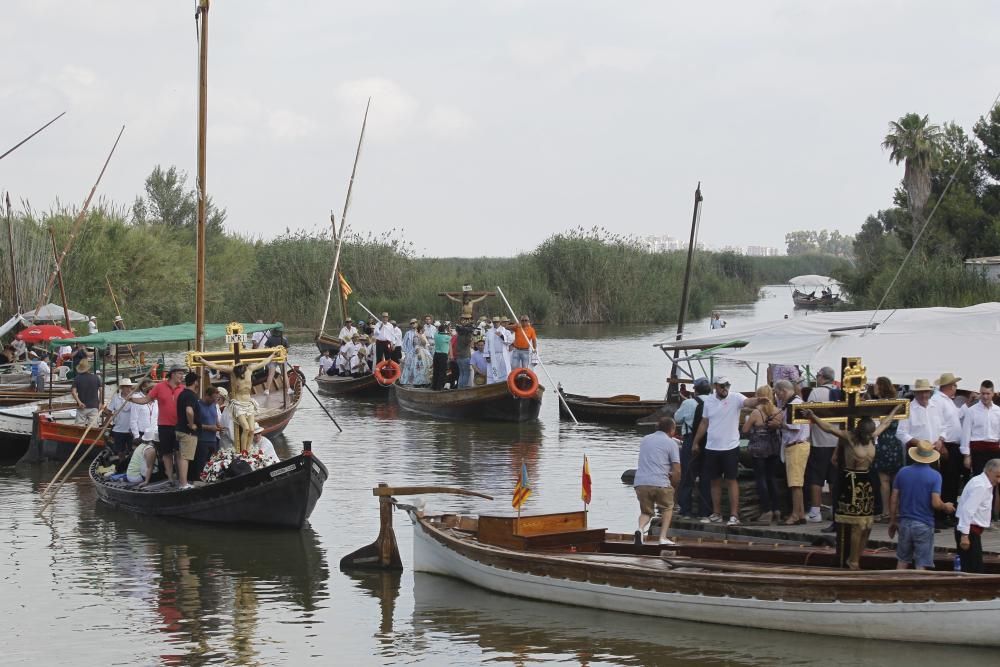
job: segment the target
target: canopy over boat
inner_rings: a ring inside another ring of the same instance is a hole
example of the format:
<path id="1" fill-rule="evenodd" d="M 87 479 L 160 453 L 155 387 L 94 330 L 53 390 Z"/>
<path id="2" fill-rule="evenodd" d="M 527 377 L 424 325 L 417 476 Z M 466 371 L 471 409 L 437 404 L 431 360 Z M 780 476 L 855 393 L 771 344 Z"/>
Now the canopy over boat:
<path id="1" fill-rule="evenodd" d="M 823 366 L 839 369 L 842 357 L 863 357 L 870 379 L 884 374 L 897 383 L 910 384 L 916 378 L 926 378 L 933 382 L 942 372 L 951 372 L 973 385 L 986 378 L 1000 380 L 1000 360 L 992 352 L 1000 343 L 1000 303 L 993 302 L 962 308 L 921 308 L 873 311 L 821 312 L 804 317 L 727 327 L 709 335 L 654 344 L 664 350 L 703 350 L 703 355 L 754 363 L 796 364 L 810 367 L 814 372 Z"/>
<path id="2" fill-rule="evenodd" d="M 841 283 L 835 279 L 830 277 L 814 274 L 807 274 L 794 277 L 789 280 L 787 284 L 795 287 L 812 288 L 834 286 L 840 287 Z"/>
<path id="3" fill-rule="evenodd" d="M 104 347 L 110 345 L 120 345 L 175 342 L 194 340 L 196 336 L 194 322 L 152 328 L 125 330 L 112 330 L 95 334 L 66 339 L 51 340 L 50 347 L 57 347 L 61 345 L 81 343 L 89 346 Z M 247 334 L 274 329 L 284 328 L 280 321 L 273 323 L 242 323 L 243 331 Z M 205 324 L 205 339 L 209 340 L 225 338 L 227 324 Z"/>
<path id="4" fill-rule="evenodd" d="M 32 310 L 22 314 L 22 317 L 29 322 L 56 321 L 63 321 L 65 318 L 64 308 L 53 303 L 48 303 L 35 310 Z M 69 310 L 69 316 L 71 321 L 78 322 L 87 321 L 89 317 L 76 311 Z"/>

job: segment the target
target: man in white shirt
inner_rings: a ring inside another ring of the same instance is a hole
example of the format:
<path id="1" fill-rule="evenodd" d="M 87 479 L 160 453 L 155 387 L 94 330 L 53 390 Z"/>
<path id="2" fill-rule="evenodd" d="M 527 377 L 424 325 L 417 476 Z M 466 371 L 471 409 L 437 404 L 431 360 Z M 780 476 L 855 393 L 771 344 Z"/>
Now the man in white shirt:
<path id="1" fill-rule="evenodd" d="M 146 433 L 147 429 L 151 426 L 155 428 L 158 423 L 158 403 L 154 401 L 145 405 L 134 403 L 130 409 L 131 417 L 129 429 L 132 435 L 134 442 L 138 440 Z M 154 386 L 154 382 L 149 379 L 145 379 L 131 395 L 130 397 L 141 398 Z"/>
<path id="2" fill-rule="evenodd" d="M 391 352 L 396 330 L 394 325 L 390 321 L 388 312 L 383 312 L 381 321 L 375 324 L 374 329 L 376 357 L 375 362 L 376 364 L 391 357 Z"/>
<path id="3" fill-rule="evenodd" d="M 931 398 L 932 405 L 937 408 L 942 419 L 945 453 L 940 462 L 940 471 L 942 475 L 941 497 L 944 502 L 956 503 L 959 491 L 964 480 L 965 472 L 960 446 L 962 434 L 962 411 L 955 403 L 958 382 L 962 379 L 951 373 L 943 373 L 937 380 L 938 391 Z"/>
<path id="4" fill-rule="evenodd" d="M 805 482 L 809 488 L 809 511 L 805 518 L 811 523 L 817 523 L 822 521 L 821 511 L 822 491 L 824 484 L 829 484 L 832 491 L 837 476 L 833 458 L 838 442 L 838 438 L 817 428 L 810 430 L 809 437 L 810 443 L 809 454 L 806 467 Z M 817 385 L 808 395 L 809 402 L 825 402 L 842 399 L 842 392 L 833 385 L 836 375 L 832 367 L 823 367 L 816 374 Z M 847 428 L 843 423 L 835 423 L 838 428 Z"/>
<path id="5" fill-rule="evenodd" d="M 319 362 L 319 370 L 318 377 L 326 377 L 330 369 L 334 364 L 334 361 L 329 348 L 323 350 Z M 342 346 L 349 343 L 350 339 L 342 344 Z"/>
<path id="6" fill-rule="evenodd" d="M 270 334 L 270 332 L 265 330 L 266 331 L 260 331 L 254 332 L 251 336 L 252 346 L 253 350 L 262 347 L 267 338 Z M 263 323 L 261 319 L 257 319 L 255 323 L 260 324 Z"/>
<path id="7" fill-rule="evenodd" d="M 714 380 L 715 393 L 705 398 L 702 419 L 693 441 L 693 455 L 698 455 L 701 440 L 705 439 L 702 467 L 702 474 L 710 479 L 713 513 L 701 521 L 704 523 L 721 523 L 721 482 L 723 477 L 727 479 L 730 510 L 729 526 L 740 526 L 738 474 L 740 433 L 739 426 L 741 408 L 754 408 L 765 399 L 747 399 L 740 393 L 730 393 L 730 381 L 725 376 Z"/>
<path id="8" fill-rule="evenodd" d="M 390 353 L 390 358 L 398 364 L 401 364 L 403 353 L 402 345 L 403 341 L 403 333 L 394 319 L 389 322 L 393 329 L 393 336 L 392 341 L 393 347 Z"/>
<path id="9" fill-rule="evenodd" d="M 119 390 L 103 410 L 108 417 L 114 415 L 114 423 L 111 430 L 112 440 L 112 451 L 116 454 L 122 455 L 128 453 L 133 439 L 133 435 L 130 429 L 132 416 L 131 411 L 134 404 L 128 399 L 134 388 L 131 379 L 127 377 L 119 381 Z"/>
<path id="10" fill-rule="evenodd" d="M 993 403 L 994 386 L 991 380 L 984 380 L 980 385 L 979 401 L 965 411 L 960 449 L 963 459 L 964 466 L 976 475 L 982 472 L 987 461 L 1000 457 L 1000 408 Z"/>
<path id="11" fill-rule="evenodd" d="M 640 443 L 637 469 L 633 484 L 635 493 L 640 505 L 638 529 L 635 533 L 635 543 L 641 546 L 643 533 L 655 514 L 657 505 L 662 509 L 659 541 L 660 545 L 676 545 L 667 536 L 673 514 L 674 500 L 674 489 L 680 481 L 681 471 L 679 445 L 673 437 L 675 422 L 671 417 L 662 417 L 658 420 L 656 432 L 643 437 Z"/>
<path id="12" fill-rule="evenodd" d="M 97 334 L 99 331 L 95 316 L 91 316 L 88 320 L 88 334 L 91 335 Z"/>
<path id="13" fill-rule="evenodd" d="M 930 442 L 938 452 L 944 451 L 944 426 L 942 417 L 937 406 L 931 404 L 930 398 L 933 390 L 928 379 L 918 378 L 911 387 L 914 397 L 911 401 L 909 408 L 909 417 L 900 421 L 897 431 L 897 437 L 907 452 L 910 446 L 916 446 L 918 441 L 923 440 Z"/>
<path id="14" fill-rule="evenodd" d="M 982 473 L 972 478 L 966 486 L 960 498 L 956 512 L 957 525 L 955 536 L 962 572 L 981 573 L 983 568 L 981 535 L 983 530 L 990 527 L 993 502 L 994 491 L 1000 481 L 1000 459 L 994 458 L 986 462 Z"/>
<path id="15" fill-rule="evenodd" d="M 339 375 L 348 377 L 352 375 L 352 361 L 360 345 L 360 335 L 355 332 L 350 341 L 345 343 L 340 347 L 336 361 L 336 365 Z"/>
<path id="16" fill-rule="evenodd" d="M 349 318 L 345 320 L 344 325 L 337 336 L 343 343 L 347 343 L 351 341 L 354 335 L 358 334 L 358 330 L 354 325 L 352 320 Z"/>

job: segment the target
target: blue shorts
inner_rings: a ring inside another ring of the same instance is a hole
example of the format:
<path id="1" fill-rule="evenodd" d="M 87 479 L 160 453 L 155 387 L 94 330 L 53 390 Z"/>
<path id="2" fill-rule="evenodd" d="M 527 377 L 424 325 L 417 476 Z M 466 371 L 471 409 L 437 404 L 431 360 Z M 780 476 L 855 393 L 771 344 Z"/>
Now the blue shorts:
<path id="1" fill-rule="evenodd" d="M 897 558 L 901 562 L 913 564 L 915 568 L 923 568 L 934 569 L 933 551 L 934 547 L 934 527 L 923 522 L 912 519 L 904 518 L 899 521 L 898 527 Z"/>

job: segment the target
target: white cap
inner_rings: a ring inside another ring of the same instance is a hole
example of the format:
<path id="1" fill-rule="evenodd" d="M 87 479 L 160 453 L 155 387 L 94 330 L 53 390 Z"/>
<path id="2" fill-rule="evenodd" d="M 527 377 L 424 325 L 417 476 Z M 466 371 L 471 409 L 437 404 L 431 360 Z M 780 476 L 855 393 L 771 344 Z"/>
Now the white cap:
<path id="1" fill-rule="evenodd" d="M 714 379 L 713 384 L 718 385 L 731 385 L 730 380 L 725 376 L 721 376 Z"/>
<path id="2" fill-rule="evenodd" d="M 262 426 L 255 422 L 254 427 L 253 433 L 256 434 L 265 432 Z"/>
<path id="3" fill-rule="evenodd" d="M 143 435 L 142 440 L 148 442 L 159 442 L 158 427 L 156 426 L 149 426 Z"/>

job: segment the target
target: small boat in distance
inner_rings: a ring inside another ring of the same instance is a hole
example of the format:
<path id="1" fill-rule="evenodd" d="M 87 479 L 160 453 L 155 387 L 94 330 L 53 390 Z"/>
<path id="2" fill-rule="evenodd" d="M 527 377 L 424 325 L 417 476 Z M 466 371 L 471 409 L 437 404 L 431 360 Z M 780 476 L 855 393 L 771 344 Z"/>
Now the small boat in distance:
<path id="1" fill-rule="evenodd" d="M 367 374 L 359 377 L 319 375 L 316 380 L 319 393 L 330 396 L 377 398 L 389 398 L 389 388 L 379 383 L 374 374 Z"/>
<path id="2" fill-rule="evenodd" d="M 835 279 L 825 276 L 813 274 L 797 276 L 789 280 L 787 284 L 792 288 L 792 297 L 795 308 L 829 308 L 840 304 L 843 300 L 841 294 L 841 283 Z"/>
<path id="3" fill-rule="evenodd" d="M 607 423 L 634 424 L 639 420 L 648 417 L 662 410 L 667 404 L 666 400 L 643 400 L 638 395 L 626 394 L 607 397 L 593 397 L 563 392 L 560 385 L 559 390 L 572 413 L 580 421 Z M 571 419 L 570 414 L 560 400 L 559 407 L 560 419 Z"/>

